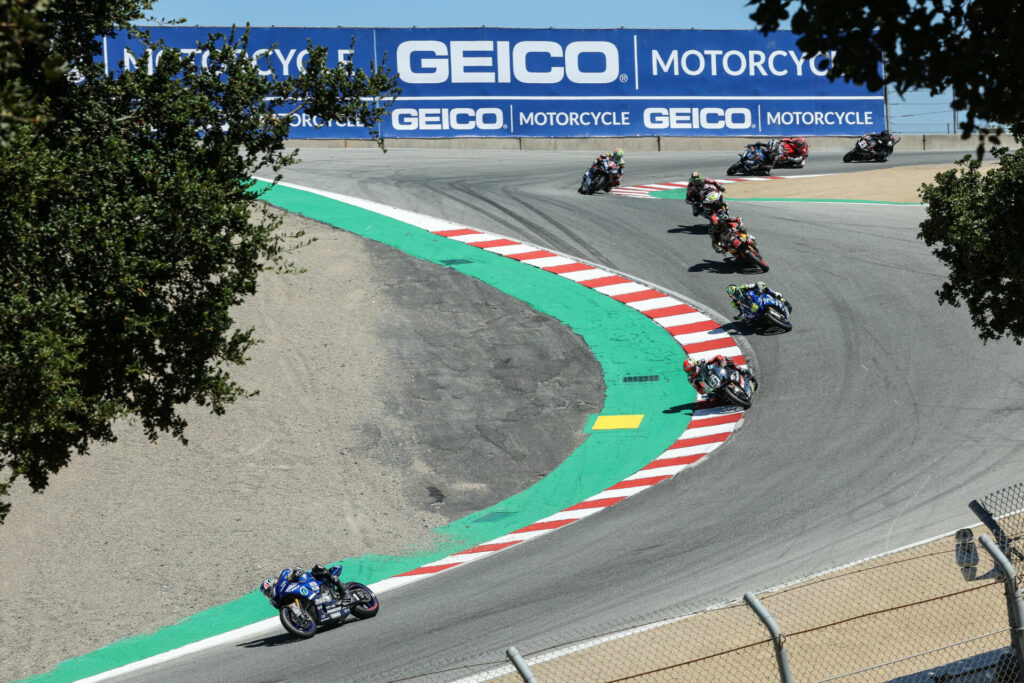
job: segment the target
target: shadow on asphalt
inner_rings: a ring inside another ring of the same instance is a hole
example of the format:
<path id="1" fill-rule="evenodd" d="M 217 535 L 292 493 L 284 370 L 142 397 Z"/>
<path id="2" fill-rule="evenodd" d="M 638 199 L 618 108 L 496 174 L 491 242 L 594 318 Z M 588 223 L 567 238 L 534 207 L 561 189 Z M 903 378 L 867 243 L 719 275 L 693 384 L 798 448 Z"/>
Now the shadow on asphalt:
<path id="1" fill-rule="evenodd" d="M 668 233 L 680 233 L 697 234 L 708 235 L 708 228 L 706 224 L 684 225 L 680 224 L 675 227 L 667 230 Z"/>
<path id="2" fill-rule="evenodd" d="M 300 641 L 300 639 L 288 633 L 280 634 L 242 643 L 239 644 L 240 647 L 248 648 L 265 647 L 272 647 Z"/>
<path id="3" fill-rule="evenodd" d="M 728 262 L 724 262 L 716 260 L 705 259 L 704 261 L 693 265 L 687 270 L 691 272 L 710 272 L 723 274 L 728 273 L 734 273 L 738 271 L 735 261 Z"/>

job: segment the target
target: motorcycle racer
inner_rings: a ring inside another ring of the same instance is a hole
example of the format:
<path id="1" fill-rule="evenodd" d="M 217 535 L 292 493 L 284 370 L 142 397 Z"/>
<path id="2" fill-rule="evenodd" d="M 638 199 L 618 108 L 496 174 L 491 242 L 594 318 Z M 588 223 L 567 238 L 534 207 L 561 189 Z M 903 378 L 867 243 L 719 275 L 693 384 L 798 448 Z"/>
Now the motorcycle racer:
<path id="1" fill-rule="evenodd" d="M 745 230 L 741 217 L 730 217 L 724 220 L 719 220 L 718 214 L 714 214 L 711 219 L 711 223 L 709 227 L 709 233 L 711 237 L 712 246 L 716 253 L 723 253 L 727 250 L 724 238 L 730 231 L 735 230 L 742 232 Z"/>
<path id="2" fill-rule="evenodd" d="M 808 154 L 808 145 L 806 141 L 803 137 L 789 137 L 780 139 L 777 144 L 778 153 L 780 158 L 784 157 L 787 160 L 796 161 L 796 166 L 801 169 L 804 165 Z"/>
<path id="3" fill-rule="evenodd" d="M 792 312 L 792 305 L 778 292 L 770 288 L 763 282 L 759 282 L 742 285 L 731 284 L 726 287 L 727 292 L 731 298 L 731 304 L 738 312 L 734 319 L 743 318 L 750 321 L 755 318 L 758 309 L 758 305 L 750 294 L 752 292 L 759 294 L 766 293 L 774 297 L 787 307 L 788 312 Z"/>
<path id="4" fill-rule="evenodd" d="M 727 370 L 735 370 L 745 377 L 750 383 L 753 390 L 756 391 L 758 387 L 757 381 L 748 369 L 738 367 L 731 359 L 721 355 L 717 355 L 709 361 L 705 360 L 698 360 L 688 357 L 684 362 L 683 367 L 691 384 L 699 393 L 708 394 L 701 378 L 708 366 L 715 365 Z"/>
<path id="5" fill-rule="evenodd" d="M 613 162 L 615 165 L 616 172 L 609 186 L 613 187 L 618 185 L 624 169 L 625 163 L 623 159 L 624 151 L 620 148 L 616 148 L 611 152 L 597 156 L 597 162 L 600 163 L 606 160 Z"/>
<path id="6" fill-rule="evenodd" d="M 706 189 L 711 188 L 718 192 L 720 196 L 724 194 L 724 186 L 719 182 L 709 178 L 705 178 L 701 173 L 694 171 L 690 176 L 687 187 L 686 199 L 686 203 L 691 204 L 694 216 L 699 216 L 703 200 L 703 194 Z"/>
<path id="7" fill-rule="evenodd" d="M 889 156 L 884 150 L 892 143 L 898 142 L 898 138 L 894 138 L 886 129 L 878 133 L 868 133 L 861 136 L 861 139 L 865 140 L 867 144 L 867 150 L 883 154 L 885 158 Z M 882 146 L 882 151 L 880 152 L 875 148 Z"/>
<path id="8" fill-rule="evenodd" d="M 309 572 L 311 576 L 319 581 L 333 586 L 341 596 L 342 602 L 346 604 L 352 602 L 354 598 L 345 583 L 340 580 L 340 570 L 334 574 L 321 565 L 315 564 Z M 281 571 L 283 576 L 287 572 L 286 580 L 290 582 L 299 582 L 307 570 L 299 566 Z M 267 577 L 263 583 L 261 589 L 264 594 L 269 596 L 278 579 Z"/>

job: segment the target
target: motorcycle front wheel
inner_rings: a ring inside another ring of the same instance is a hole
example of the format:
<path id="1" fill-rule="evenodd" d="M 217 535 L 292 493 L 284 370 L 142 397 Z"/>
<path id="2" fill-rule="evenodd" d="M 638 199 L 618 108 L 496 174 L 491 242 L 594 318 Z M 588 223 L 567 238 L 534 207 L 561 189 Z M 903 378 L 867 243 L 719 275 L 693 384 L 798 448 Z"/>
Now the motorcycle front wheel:
<path id="1" fill-rule="evenodd" d="M 285 629 L 291 634 L 304 639 L 311 638 L 315 635 L 316 629 L 315 607 L 307 603 L 300 603 L 298 607 L 298 614 L 296 614 L 294 603 L 284 606 L 280 611 L 280 620 Z"/>
<path id="2" fill-rule="evenodd" d="M 357 598 L 357 602 L 351 606 L 351 613 L 359 619 L 367 619 L 376 616 L 379 610 L 379 603 L 373 591 L 365 585 L 355 582 L 348 582 L 347 586 L 350 592 Z"/>
<path id="3" fill-rule="evenodd" d="M 854 152 L 850 152 L 846 153 L 843 158 L 843 163 L 847 163 L 851 162 L 854 158 Z"/>
<path id="4" fill-rule="evenodd" d="M 765 272 L 769 272 L 769 267 L 766 262 L 762 259 L 757 251 L 748 247 L 747 249 L 743 250 L 743 256 L 746 261 Z"/>
<path id="5" fill-rule="evenodd" d="M 608 182 L 608 178 L 604 173 L 599 173 L 593 178 L 587 191 L 587 194 L 591 195 L 601 190 Z"/>
<path id="6" fill-rule="evenodd" d="M 727 175 L 732 176 L 737 174 L 742 168 L 742 162 L 736 162 L 727 169 Z"/>
<path id="7" fill-rule="evenodd" d="M 750 398 L 745 396 L 734 386 L 730 384 L 722 388 L 722 394 L 731 402 L 745 409 L 750 408 L 752 404 Z"/>
<path id="8" fill-rule="evenodd" d="M 790 331 L 792 328 L 792 323 L 779 311 L 773 307 L 768 307 L 765 313 L 765 316 L 769 323 L 785 331 Z"/>

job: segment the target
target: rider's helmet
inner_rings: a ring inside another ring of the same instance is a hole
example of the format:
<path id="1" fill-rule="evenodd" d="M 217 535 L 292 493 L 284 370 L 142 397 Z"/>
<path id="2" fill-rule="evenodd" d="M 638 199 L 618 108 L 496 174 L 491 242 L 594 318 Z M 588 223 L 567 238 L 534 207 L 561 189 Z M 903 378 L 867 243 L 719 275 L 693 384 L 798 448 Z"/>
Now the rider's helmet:
<path id="1" fill-rule="evenodd" d="M 740 291 L 738 286 L 734 284 L 730 284 L 725 288 L 729 296 L 734 299 L 738 299 L 740 295 Z"/>
<path id="2" fill-rule="evenodd" d="M 697 372 L 698 368 L 698 363 L 692 358 L 687 358 L 683 364 L 683 368 L 688 376 L 692 376 Z"/>
<path id="3" fill-rule="evenodd" d="M 887 137 L 890 135 L 888 131 L 889 130 L 882 130 L 880 134 L 881 137 Z"/>
<path id="4" fill-rule="evenodd" d="M 274 587 L 276 584 L 276 580 L 272 577 L 266 577 L 261 586 L 261 590 L 264 595 L 268 597 L 272 597 Z"/>
<path id="5" fill-rule="evenodd" d="M 689 186 L 698 188 L 699 189 L 703 187 L 704 183 L 704 178 L 702 174 L 695 171 L 691 173 L 688 184 Z"/>
<path id="6" fill-rule="evenodd" d="M 615 148 L 612 153 L 612 157 L 618 162 L 620 162 L 623 156 L 623 150 L 620 148 Z"/>

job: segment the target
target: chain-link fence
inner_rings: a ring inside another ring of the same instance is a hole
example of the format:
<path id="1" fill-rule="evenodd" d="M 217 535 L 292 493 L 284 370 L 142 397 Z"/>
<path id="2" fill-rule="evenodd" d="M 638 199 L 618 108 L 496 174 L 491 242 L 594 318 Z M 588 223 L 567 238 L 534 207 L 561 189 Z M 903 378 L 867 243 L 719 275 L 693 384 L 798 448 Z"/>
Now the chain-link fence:
<path id="1" fill-rule="evenodd" d="M 988 529 L 977 539 L 973 527 L 927 543 L 874 558 L 709 609 L 685 615 L 668 615 L 541 648 L 529 643 L 508 655 L 523 668 L 495 661 L 458 667 L 408 680 L 507 681 L 590 681 L 829 681 L 917 683 L 927 681 L 1023 681 L 1015 653 L 1024 646 L 1024 604 L 1015 570 L 1024 569 L 1024 488 L 1023 484 L 995 492 L 970 505 Z"/>

